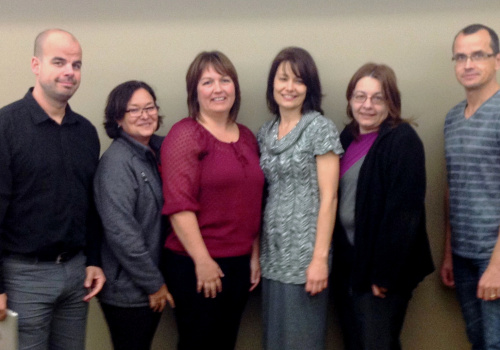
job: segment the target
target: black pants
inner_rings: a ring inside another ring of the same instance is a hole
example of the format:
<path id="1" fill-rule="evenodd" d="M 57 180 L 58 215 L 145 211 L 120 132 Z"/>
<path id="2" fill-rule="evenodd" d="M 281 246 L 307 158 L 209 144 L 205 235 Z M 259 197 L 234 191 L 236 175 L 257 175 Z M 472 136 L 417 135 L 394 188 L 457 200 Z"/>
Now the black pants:
<path id="1" fill-rule="evenodd" d="M 196 288 L 197 283 L 194 264 L 190 257 L 179 255 L 167 250 L 165 262 L 166 283 L 174 299 L 176 306 L 174 310 L 179 335 L 178 350 L 208 349 L 231 350 L 235 348 L 241 317 L 248 298 L 250 283 L 250 256 L 223 258 L 215 259 L 224 273 L 222 280 L 222 292 L 217 294 L 216 298 L 205 298 L 203 293 L 197 293 Z"/>
<path id="2" fill-rule="evenodd" d="M 343 298 L 337 299 L 336 306 L 343 335 L 344 342 L 346 350 L 401 350 L 400 336 L 409 300 L 409 295 L 388 293 L 385 298 L 376 297 L 370 292 L 361 293 L 353 292 L 352 295 L 347 295 Z"/>
<path id="3" fill-rule="evenodd" d="M 334 258 L 331 287 L 344 341 L 345 350 L 401 350 L 400 337 L 408 304 L 411 297 L 411 290 L 389 290 L 385 298 L 374 297 L 371 290 L 359 291 L 351 289 L 352 272 L 354 261 L 354 248 L 350 245 L 345 237 L 338 236 L 335 243 Z"/>
<path id="4" fill-rule="evenodd" d="M 101 307 L 107 322 L 111 335 L 113 346 L 115 350 L 150 350 L 153 338 L 161 317 L 161 313 L 152 311 L 149 307 L 137 307 L 127 308 L 119 307 L 107 304 L 101 303 Z"/>

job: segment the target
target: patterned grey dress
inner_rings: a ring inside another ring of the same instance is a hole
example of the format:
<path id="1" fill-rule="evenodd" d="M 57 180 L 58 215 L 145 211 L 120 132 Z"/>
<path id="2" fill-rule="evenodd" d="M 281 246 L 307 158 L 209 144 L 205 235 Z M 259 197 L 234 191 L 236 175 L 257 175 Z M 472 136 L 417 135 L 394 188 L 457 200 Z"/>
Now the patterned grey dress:
<path id="1" fill-rule="evenodd" d="M 263 219 L 263 230 L 261 238 L 261 254 L 260 258 L 262 277 L 288 284 L 304 284 L 306 280 L 305 272 L 311 260 L 314 248 L 319 207 L 319 192 L 316 160 L 315 156 L 325 154 L 330 151 L 339 154 L 343 153 L 338 132 L 333 122 L 317 112 L 313 111 L 303 115 L 297 126 L 281 139 L 277 140 L 279 119 L 275 118 L 262 126 L 257 136 L 261 154 L 260 163 L 268 185 L 268 196 Z"/>

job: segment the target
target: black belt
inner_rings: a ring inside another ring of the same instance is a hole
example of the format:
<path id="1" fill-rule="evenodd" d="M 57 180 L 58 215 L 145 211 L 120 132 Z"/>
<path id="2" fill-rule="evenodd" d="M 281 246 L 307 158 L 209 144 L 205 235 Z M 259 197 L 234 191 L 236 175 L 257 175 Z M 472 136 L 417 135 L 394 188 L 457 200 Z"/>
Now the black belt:
<path id="1" fill-rule="evenodd" d="M 58 253 L 27 253 L 27 254 L 8 252 L 4 252 L 4 256 L 11 257 L 23 260 L 27 260 L 37 262 L 50 262 L 55 264 L 59 264 L 67 262 L 81 252 L 81 249 L 73 249 L 65 251 Z"/>

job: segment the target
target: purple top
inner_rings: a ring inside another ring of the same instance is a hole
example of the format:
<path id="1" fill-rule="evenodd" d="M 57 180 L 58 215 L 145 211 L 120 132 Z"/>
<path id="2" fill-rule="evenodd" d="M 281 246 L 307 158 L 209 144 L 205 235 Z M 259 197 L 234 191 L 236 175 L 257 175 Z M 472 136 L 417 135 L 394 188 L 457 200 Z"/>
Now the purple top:
<path id="1" fill-rule="evenodd" d="M 367 154 L 374 142 L 378 135 L 378 131 L 366 134 L 360 134 L 358 138 L 354 140 L 349 146 L 343 156 L 340 160 L 340 178 L 358 161 Z"/>

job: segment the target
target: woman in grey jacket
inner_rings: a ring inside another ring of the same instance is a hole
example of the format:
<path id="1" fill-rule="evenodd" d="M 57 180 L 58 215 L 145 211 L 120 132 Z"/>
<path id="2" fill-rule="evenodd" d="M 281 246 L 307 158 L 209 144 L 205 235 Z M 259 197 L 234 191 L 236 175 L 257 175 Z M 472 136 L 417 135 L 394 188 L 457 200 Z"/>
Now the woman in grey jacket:
<path id="1" fill-rule="evenodd" d="M 105 112 L 105 127 L 107 135 L 115 140 L 101 158 L 94 180 L 94 189 L 96 205 L 102 220 L 104 231 L 102 251 L 102 267 L 108 280 L 99 296 L 101 306 L 108 324 L 115 349 L 149 350 L 162 313 L 167 301 L 173 307 L 173 300 L 165 284 L 159 265 L 163 241 L 161 209 L 163 204 L 160 176 L 158 170 L 158 153 L 163 138 L 154 135 L 161 121 L 154 91 L 147 84 L 137 81 L 129 81 L 117 86 L 109 95 Z"/>

